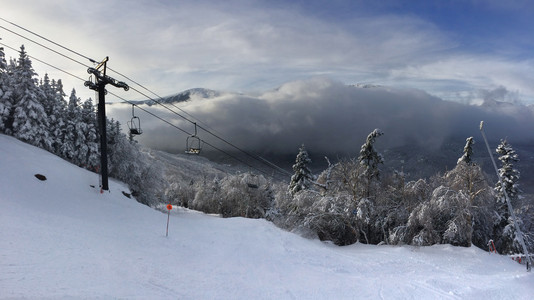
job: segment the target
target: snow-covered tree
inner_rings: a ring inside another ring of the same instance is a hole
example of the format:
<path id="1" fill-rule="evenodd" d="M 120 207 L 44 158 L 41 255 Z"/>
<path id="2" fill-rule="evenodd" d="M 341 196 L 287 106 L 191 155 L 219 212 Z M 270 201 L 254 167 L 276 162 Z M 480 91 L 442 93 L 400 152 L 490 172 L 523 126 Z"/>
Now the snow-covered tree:
<path id="1" fill-rule="evenodd" d="M 329 167 L 318 176 L 317 181 L 317 185 L 323 188 L 323 193 L 329 195 L 334 195 L 342 193 L 346 193 L 350 194 L 354 203 L 363 196 L 362 193 L 361 179 L 362 167 L 355 159 L 343 159 L 333 165 L 329 163 Z"/>
<path id="2" fill-rule="evenodd" d="M 293 166 L 294 174 L 291 178 L 291 180 L 288 188 L 291 195 L 294 195 L 298 192 L 309 188 L 313 182 L 314 179 L 311 171 L 307 165 L 311 163 L 311 159 L 309 157 L 304 145 L 302 145 L 296 158 L 296 162 Z"/>
<path id="3" fill-rule="evenodd" d="M 2 47 L 0 47 L 0 70 L 6 71 L 7 65 L 5 58 L 4 48 Z M 1 37 L 0 39 L 1 41 Z"/>
<path id="4" fill-rule="evenodd" d="M 361 231 L 357 222 L 355 222 L 353 212 L 355 208 L 352 203 L 350 194 L 345 193 L 334 195 L 326 195 L 322 196 L 314 191 L 308 190 L 296 195 L 295 200 L 297 207 L 296 212 L 302 216 L 302 227 L 317 235 L 318 239 L 331 241 L 338 245 L 348 245 L 357 242 L 360 236 Z"/>
<path id="5" fill-rule="evenodd" d="M 264 218 L 273 204 L 273 199 L 271 190 L 268 182 L 263 176 L 249 173 L 245 173 L 234 175 L 228 175 L 220 181 L 220 192 L 215 198 L 220 199 L 221 209 L 220 213 L 224 217 L 234 217 L 238 216 L 250 218 Z"/>
<path id="6" fill-rule="evenodd" d="M 54 109 L 54 102 L 56 101 L 55 96 L 55 91 L 53 90 L 51 82 L 49 77 L 47 73 L 45 73 L 44 77 L 41 81 L 39 87 L 41 90 L 44 97 L 40 100 L 46 113 L 49 118 L 54 115 L 53 107 Z"/>
<path id="7" fill-rule="evenodd" d="M 64 93 L 62 89 L 62 85 L 58 85 L 54 79 L 50 80 L 47 73 L 45 75 L 41 82 L 40 88 L 43 93 L 44 97 L 42 101 L 43 106 L 48 117 L 48 131 L 52 142 L 51 149 L 47 149 L 59 155 L 59 147 L 63 140 L 62 130 L 65 125 L 64 116 L 65 115 L 66 103 L 64 99 Z"/>
<path id="8" fill-rule="evenodd" d="M 406 231 L 408 233 L 405 237 L 410 244 L 421 246 L 426 246 L 435 244 L 446 243 L 461 246 L 470 246 L 472 241 L 472 216 L 469 209 L 468 198 L 462 191 L 458 192 L 451 189 L 445 186 L 439 186 L 433 191 L 430 199 L 422 203 L 412 211 L 409 218 Z"/>
<path id="9" fill-rule="evenodd" d="M 13 89 L 12 97 L 14 110 L 12 127 L 13 135 L 19 139 L 44 149 L 51 149 L 52 143 L 49 137 L 48 129 L 49 125 L 48 121 L 48 117 L 41 101 L 46 97 L 38 86 L 37 81 L 34 77 L 37 75 L 34 70 L 30 59 L 22 45 L 19 57 L 12 79 Z"/>
<path id="10" fill-rule="evenodd" d="M 368 136 L 365 143 L 361 147 L 360 154 L 358 158 L 359 163 L 363 167 L 363 171 L 361 174 L 362 178 L 366 181 L 365 185 L 366 189 L 366 197 L 369 197 L 371 193 L 371 188 L 373 181 L 379 179 L 380 172 L 378 166 L 384 162 L 382 156 L 373 148 L 377 138 L 384 134 L 380 129 L 374 129 Z"/>
<path id="11" fill-rule="evenodd" d="M 221 179 L 215 178 L 212 180 L 205 180 L 202 182 L 197 182 L 195 188 L 197 191 L 195 195 L 193 200 L 189 203 L 189 207 L 196 210 L 202 211 L 206 213 L 212 213 L 217 214 L 221 213 L 221 205 L 222 200 L 220 196 L 221 193 L 220 180 Z"/>
<path id="12" fill-rule="evenodd" d="M 2 97 L 0 99 L 0 130 L 6 134 L 11 135 L 13 134 L 14 99 L 13 94 L 14 94 L 13 77 L 17 65 L 15 60 L 12 58 L 6 68 L 6 72 L 3 74 L 4 88 Z"/>
<path id="13" fill-rule="evenodd" d="M 459 162 L 464 162 L 469 165 L 472 164 L 472 157 L 473 151 L 472 146 L 474 145 L 474 141 L 473 137 L 470 137 L 466 139 L 466 144 L 465 144 L 462 157 L 461 157 L 458 159 L 457 164 L 461 163 Z"/>
<path id="14" fill-rule="evenodd" d="M 518 170 L 514 168 L 514 163 L 519 162 L 519 159 L 517 154 L 510 144 L 505 140 L 501 140 L 501 143 L 497 146 L 496 152 L 500 155 L 498 159 L 501 161 L 501 168 L 499 169 L 499 173 L 504 185 L 504 187 L 501 186 L 500 182 L 497 182 L 495 188 L 498 197 L 498 201 L 504 205 L 506 205 L 504 194 L 503 190 L 505 190 L 513 204 L 518 199 L 519 195 L 518 181 L 519 181 L 520 174 Z"/>
<path id="15" fill-rule="evenodd" d="M 52 114 L 49 118 L 50 122 L 50 132 L 51 138 L 53 142 L 53 152 L 59 155 L 60 153 L 61 146 L 65 139 L 66 129 L 67 123 L 67 103 L 65 100 L 65 94 L 63 90 L 62 82 L 60 79 L 56 81 L 53 78 L 51 82 L 51 87 L 54 99 L 52 103 Z"/>
<path id="16" fill-rule="evenodd" d="M 491 236 L 494 211 L 494 205 L 493 201 L 494 197 L 493 190 L 489 184 L 484 173 L 480 167 L 473 163 L 469 164 L 464 161 L 460 161 L 454 169 L 446 173 L 442 178 L 441 183 L 458 192 L 462 192 L 467 198 L 466 207 L 472 217 L 472 243 L 481 248 L 485 248 Z"/>
<path id="17" fill-rule="evenodd" d="M 9 87 L 9 79 L 7 71 L 7 64 L 5 58 L 4 49 L 0 46 L 0 132 L 5 132 L 6 123 L 9 116 L 12 105 L 11 106 Z"/>
<path id="18" fill-rule="evenodd" d="M 96 120 L 96 115 L 94 107 L 90 98 L 83 103 L 81 111 L 81 124 L 83 124 L 83 129 L 82 127 L 85 143 L 78 150 L 79 160 L 83 166 L 93 171 L 99 164 L 99 146 L 97 137 Z"/>
<path id="19" fill-rule="evenodd" d="M 424 179 L 418 179 L 420 180 L 407 182 L 401 190 L 397 189 L 392 190 L 395 193 L 400 194 L 399 205 L 395 211 L 394 217 L 396 218 L 395 223 L 396 226 L 389 231 L 389 242 L 395 244 L 411 243 L 413 237 L 416 233 L 413 231 L 417 229 L 411 226 L 407 226 L 409 219 L 416 208 L 417 208 L 425 202 L 429 200 L 432 194 L 432 189 L 430 184 Z"/>
<path id="20" fill-rule="evenodd" d="M 76 129 L 77 123 L 79 123 L 81 114 L 79 105 L 80 99 L 76 95 L 75 89 L 73 89 L 70 95 L 68 104 L 67 109 L 65 115 L 65 123 L 62 128 L 61 133 L 63 140 L 59 148 L 59 155 L 64 158 L 73 162 L 76 163 L 75 160 L 78 155 L 78 150 L 76 147 L 76 142 L 78 139 L 78 132 Z"/>
<path id="21" fill-rule="evenodd" d="M 496 150 L 499 155 L 499 159 L 501 162 L 501 167 L 498 171 L 504 186 L 498 181 L 495 187 L 497 196 L 496 201 L 497 219 L 495 223 L 494 233 L 495 237 L 495 245 L 498 251 L 502 253 L 516 253 L 521 252 L 520 246 L 516 239 L 516 232 L 514 222 L 521 224 L 521 220 L 513 220 L 509 212 L 504 192 L 505 191 L 509 198 L 513 207 L 519 198 L 520 191 L 518 185 L 520 174 L 518 170 L 514 168 L 514 163 L 519 161 L 518 155 L 509 143 L 502 139 Z"/>
<path id="22" fill-rule="evenodd" d="M 108 151 L 110 154 L 108 163 L 109 167 L 109 176 L 116 178 L 128 184 L 133 195 L 137 201 L 146 205 L 151 206 L 156 204 L 164 198 L 164 188 L 161 186 L 166 182 L 163 175 L 165 169 L 163 165 L 154 159 L 143 149 L 136 143 L 130 143 L 126 135 L 117 130 L 113 132 L 114 143 L 109 144 Z M 108 125 L 114 124 L 113 129 L 121 125 L 111 120 Z"/>

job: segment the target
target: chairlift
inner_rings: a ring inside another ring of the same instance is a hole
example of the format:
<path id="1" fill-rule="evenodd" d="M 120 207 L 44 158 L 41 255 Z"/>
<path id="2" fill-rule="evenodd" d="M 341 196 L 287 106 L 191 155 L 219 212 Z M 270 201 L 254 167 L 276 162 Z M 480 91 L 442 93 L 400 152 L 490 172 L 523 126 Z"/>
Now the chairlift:
<path id="1" fill-rule="evenodd" d="M 132 116 L 131 120 L 127 122 L 127 123 L 129 130 L 130 135 L 138 135 L 142 134 L 142 131 L 139 117 L 135 116 L 134 109 L 135 105 L 132 105 Z"/>
<path id="2" fill-rule="evenodd" d="M 200 154 L 202 141 L 201 140 L 197 135 L 197 125 L 198 124 L 194 123 L 195 127 L 195 131 L 194 135 L 187 137 L 186 142 L 186 149 L 185 153 L 189 154 L 193 154 L 197 155 Z"/>
<path id="3" fill-rule="evenodd" d="M 256 174 L 254 174 L 250 173 L 250 177 L 247 177 L 247 179 L 246 183 L 249 188 L 254 189 L 258 189 L 259 187 L 259 179 Z"/>

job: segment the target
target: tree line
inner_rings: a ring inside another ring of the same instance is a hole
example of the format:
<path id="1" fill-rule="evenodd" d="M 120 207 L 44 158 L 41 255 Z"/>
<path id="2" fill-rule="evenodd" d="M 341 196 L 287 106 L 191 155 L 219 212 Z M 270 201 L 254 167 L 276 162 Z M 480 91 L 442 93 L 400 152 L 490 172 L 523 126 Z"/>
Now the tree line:
<path id="1" fill-rule="evenodd" d="M 501 165 L 499 172 L 503 180 L 503 186 L 498 182 L 492 186 L 489 178 L 472 159 L 474 137 L 467 138 L 463 153 L 454 169 L 427 179 L 406 182 L 405 173 L 396 171 L 391 174 L 381 174 L 379 167 L 383 162 L 383 157 L 375 150 L 375 140 L 384 133 L 377 129 L 370 133 L 357 158 L 343 160 L 331 165 L 317 176 L 312 175 L 307 165 L 311 162 L 304 146 L 299 150 L 294 167 L 295 174 L 291 179 L 287 194 L 277 200 L 281 215 L 281 225 L 290 229 L 301 228 L 339 245 L 347 245 L 358 241 L 371 244 L 405 244 L 423 246 L 445 243 L 460 246 L 475 246 L 488 250 L 488 242 L 492 239 L 498 252 L 507 254 L 523 253 L 514 228 L 515 221 L 523 228 L 529 249 L 533 249 L 532 220 L 530 205 L 520 205 L 519 172 L 513 165 L 520 160 L 517 154 L 506 140 L 502 140 L 496 149 Z M 504 189 L 508 193 L 518 216 L 516 221 L 511 218 L 503 194 Z"/>

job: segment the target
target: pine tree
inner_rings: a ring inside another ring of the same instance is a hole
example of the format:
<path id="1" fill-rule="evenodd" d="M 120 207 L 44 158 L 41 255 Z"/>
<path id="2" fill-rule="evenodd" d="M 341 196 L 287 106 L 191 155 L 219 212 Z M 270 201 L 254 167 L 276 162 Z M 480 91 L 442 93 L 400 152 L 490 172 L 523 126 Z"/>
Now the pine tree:
<path id="1" fill-rule="evenodd" d="M 519 161 L 518 156 L 509 143 L 502 139 L 496 150 L 499 155 L 499 159 L 501 162 L 501 168 L 498 170 L 504 186 L 498 181 L 495 187 L 496 194 L 497 192 L 496 207 L 498 218 L 495 223 L 494 234 L 496 236 L 495 245 L 498 251 L 502 253 L 516 253 L 521 252 L 521 248 L 515 239 L 516 237 L 514 222 L 520 222 L 520 220 L 513 220 L 510 215 L 504 193 L 505 190 L 511 202 L 512 206 L 516 203 L 519 197 L 519 192 L 518 183 L 520 176 L 519 170 L 514 169 L 514 163 Z"/>
<path id="2" fill-rule="evenodd" d="M 466 139 L 466 144 L 465 144 L 463 152 L 464 152 L 463 156 L 458 159 L 457 164 L 461 163 L 459 162 L 464 162 L 469 165 L 473 164 L 472 163 L 472 157 L 473 151 L 472 146 L 474 145 L 474 141 L 473 137 L 470 137 Z"/>
<path id="3" fill-rule="evenodd" d="M 78 156 L 78 152 L 76 146 L 77 137 L 76 124 L 80 122 L 80 112 L 79 103 L 80 99 L 76 95 L 75 89 L 73 89 L 69 98 L 67 110 L 65 115 L 65 123 L 62 129 L 60 134 L 63 136 L 63 140 L 59 148 L 59 155 L 64 158 L 71 161 L 77 163 L 73 160 Z"/>
<path id="4" fill-rule="evenodd" d="M 0 130 L 6 134 L 11 135 L 13 134 L 13 128 L 14 106 L 14 99 L 13 95 L 14 91 L 13 82 L 13 75 L 15 72 L 16 66 L 16 62 L 12 58 L 9 63 L 6 67 L 6 71 L 3 76 L 4 84 L 4 89 L 2 97 L 0 99 Z"/>
<path id="5" fill-rule="evenodd" d="M 83 128 L 83 132 L 85 143 L 79 150 L 79 161 L 81 161 L 82 165 L 90 170 L 94 170 L 99 163 L 99 150 L 97 137 L 96 122 L 96 115 L 94 107 L 90 98 L 83 103 L 81 114 L 81 121 L 84 125 Z"/>
<path id="6" fill-rule="evenodd" d="M 298 192 L 302 190 L 308 189 L 313 181 L 313 176 L 311 170 L 307 166 L 311 163 L 311 159 L 309 157 L 304 145 L 302 145 L 299 150 L 296 160 L 295 164 L 292 166 L 295 173 L 291 178 L 291 180 L 288 189 L 291 195 L 294 195 Z"/>
<path id="7" fill-rule="evenodd" d="M 9 100 L 10 94 L 8 91 L 9 79 L 7 71 L 7 64 L 5 58 L 4 49 L 0 46 L 0 132 L 5 132 L 5 123 L 9 115 L 9 112 L 11 108 L 11 104 Z"/>
<path id="8" fill-rule="evenodd" d="M 5 71 L 7 67 L 7 64 L 5 58 L 4 48 L 2 47 L 0 47 L 0 70 Z M 1 41 L 1 37 L 0 39 Z"/>
<path id="9" fill-rule="evenodd" d="M 500 160 L 502 165 L 500 169 L 499 168 L 499 173 L 503 181 L 504 187 L 501 186 L 500 182 L 497 183 L 495 189 L 498 194 L 499 201 L 505 204 L 503 189 L 506 191 L 513 204 L 518 198 L 519 194 L 518 182 L 520 174 L 518 170 L 514 168 L 514 163 L 519 162 L 519 159 L 517 154 L 513 149 L 511 145 L 505 140 L 501 140 L 501 142 L 495 151 L 500 155 L 498 159 Z"/>
<path id="10" fill-rule="evenodd" d="M 65 100 L 65 94 L 63 90 L 63 86 L 61 80 L 56 81 L 52 79 L 51 84 L 51 88 L 53 93 L 52 108 L 52 112 L 53 116 L 49 118 L 50 120 L 50 130 L 51 138 L 53 142 L 53 150 L 56 154 L 60 155 L 60 150 L 65 138 L 66 126 L 66 117 L 67 103 Z"/>
<path id="11" fill-rule="evenodd" d="M 48 127 L 49 127 L 48 120 L 43 104 L 41 102 L 45 97 L 43 93 L 37 84 L 37 80 L 33 77 L 37 75 L 34 70 L 30 59 L 25 51 L 24 46 L 21 46 L 20 55 L 13 76 L 13 85 L 14 91 L 12 97 L 14 106 L 13 123 L 13 135 L 19 139 L 44 149 L 51 149 L 52 142 L 49 138 Z"/>
<path id="12" fill-rule="evenodd" d="M 383 132 L 378 129 L 374 129 L 368 136 L 365 143 L 361 147 L 360 154 L 358 158 L 359 164 L 363 167 L 363 171 L 361 174 L 362 178 L 366 181 L 366 196 L 369 197 L 373 180 L 378 180 L 380 173 L 378 166 L 384 162 L 382 156 L 373 148 L 377 138 L 383 135 Z"/>

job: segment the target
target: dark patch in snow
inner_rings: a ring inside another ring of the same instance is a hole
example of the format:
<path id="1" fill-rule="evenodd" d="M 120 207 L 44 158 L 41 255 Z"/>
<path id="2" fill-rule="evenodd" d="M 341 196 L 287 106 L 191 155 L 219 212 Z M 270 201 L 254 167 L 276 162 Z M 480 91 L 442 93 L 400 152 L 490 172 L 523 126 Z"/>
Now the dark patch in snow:
<path id="1" fill-rule="evenodd" d="M 43 181 L 47 180 L 46 176 L 45 176 L 41 174 L 35 174 L 34 176 L 41 181 Z"/>

